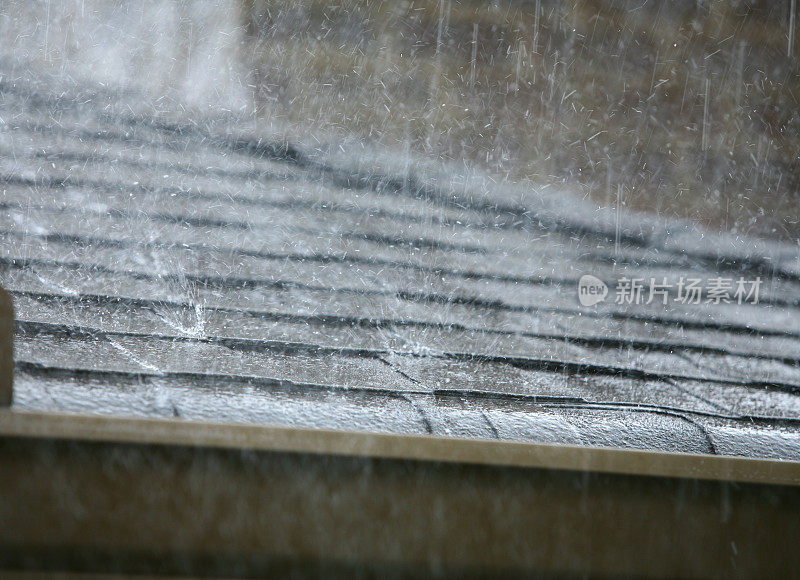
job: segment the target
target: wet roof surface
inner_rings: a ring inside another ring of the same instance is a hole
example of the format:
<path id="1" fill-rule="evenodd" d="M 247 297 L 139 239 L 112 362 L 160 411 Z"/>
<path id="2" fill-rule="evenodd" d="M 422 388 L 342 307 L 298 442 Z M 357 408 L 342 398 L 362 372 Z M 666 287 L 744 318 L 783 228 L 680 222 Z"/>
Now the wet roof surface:
<path id="1" fill-rule="evenodd" d="M 306 147 L 263 137 L 245 123 L 223 117 L 200 119 L 153 113 L 135 94 L 33 74 L 0 62 L 0 283 L 13 295 L 17 315 L 15 401 L 16 409 L 273 424 L 291 426 L 800 459 L 800 261 L 796 247 L 703 231 L 696 226 L 627 213 L 611 214 L 565 192 L 539 191 L 373 151 Z M 679 279 L 764 279 L 758 303 L 681 304 L 674 294 Z M 670 283 L 669 303 L 616 304 L 613 288 L 623 276 Z M 577 284 L 584 273 L 606 281 L 611 290 L 606 301 L 588 307 L 578 304 Z"/>

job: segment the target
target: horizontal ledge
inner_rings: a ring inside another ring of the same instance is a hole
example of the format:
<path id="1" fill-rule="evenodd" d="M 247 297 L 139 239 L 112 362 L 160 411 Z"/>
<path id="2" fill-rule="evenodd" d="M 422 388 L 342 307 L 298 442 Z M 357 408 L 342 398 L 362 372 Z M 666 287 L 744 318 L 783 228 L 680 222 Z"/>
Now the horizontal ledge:
<path id="1" fill-rule="evenodd" d="M 217 423 L 24 412 L 0 409 L 0 438 L 23 438 L 69 440 L 148 445 L 200 447 L 385 459 L 603 473 L 636 476 L 800 486 L 800 462 L 736 457 L 562 445 L 535 444 L 522 442 L 445 438 L 429 436 L 401 435 Z"/>

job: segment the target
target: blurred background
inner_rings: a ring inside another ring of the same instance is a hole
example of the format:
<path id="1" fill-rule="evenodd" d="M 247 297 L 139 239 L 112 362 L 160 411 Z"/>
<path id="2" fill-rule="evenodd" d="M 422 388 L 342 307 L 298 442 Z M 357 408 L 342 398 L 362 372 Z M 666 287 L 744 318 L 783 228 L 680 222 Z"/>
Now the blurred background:
<path id="1" fill-rule="evenodd" d="M 218 2 L 202 1 L 18 0 L 0 5 L 0 58 L 26 62 L 34 69 L 146 90 L 154 106 L 231 114 L 255 119 L 265 131 L 279 131 L 288 139 L 330 141 L 354 139 L 426 158 L 480 167 L 500 180 L 526 181 L 540 187 L 570 188 L 606 207 L 620 206 L 693 220 L 707 227 L 796 242 L 800 236 L 800 108 L 796 0 L 650 0 L 494 1 L 418 0 L 260 1 Z"/>

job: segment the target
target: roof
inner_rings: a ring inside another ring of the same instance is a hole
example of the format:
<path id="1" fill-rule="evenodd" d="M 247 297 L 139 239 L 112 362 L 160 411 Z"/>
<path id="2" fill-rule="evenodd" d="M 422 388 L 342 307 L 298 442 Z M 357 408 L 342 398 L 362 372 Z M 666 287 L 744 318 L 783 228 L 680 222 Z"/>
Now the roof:
<path id="1" fill-rule="evenodd" d="M 11 293 L 16 310 L 14 409 L 20 410 L 247 423 L 385 433 L 424 434 L 800 460 L 800 262 L 797 247 L 704 230 L 696 225 L 627 212 L 602 210 L 568 192 L 494 181 L 487 176 L 355 144 L 309 145 L 269 135 L 246 119 L 160 111 L 138 93 L 29 72 L 30 68 L 0 62 L 0 284 Z M 680 279 L 763 280 L 758 301 L 682 304 L 676 294 Z M 618 303 L 614 294 L 622 279 L 668 281 L 668 303 Z M 590 307 L 578 303 L 578 280 L 589 273 L 611 288 L 605 301 Z"/>

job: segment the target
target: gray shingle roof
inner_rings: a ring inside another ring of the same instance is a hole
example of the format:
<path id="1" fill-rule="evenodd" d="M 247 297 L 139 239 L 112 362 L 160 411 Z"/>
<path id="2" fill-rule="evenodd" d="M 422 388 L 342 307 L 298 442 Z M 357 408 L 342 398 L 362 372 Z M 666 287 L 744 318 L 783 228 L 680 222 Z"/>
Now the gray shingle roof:
<path id="1" fill-rule="evenodd" d="M 3 62 L 0 68 L 0 282 L 12 295 L 17 309 L 15 408 L 23 410 L 161 417 L 544 442 L 800 459 L 800 260 L 797 247 L 705 231 L 691 224 L 599 209 L 565 192 L 542 191 L 376 151 L 313 148 L 263 138 L 242 119 L 181 117 L 154 111 L 139 94 L 48 77 Z M 667 304 L 616 304 L 612 297 L 591 308 L 577 303 L 577 280 L 589 273 L 612 285 L 622 276 L 651 279 L 763 278 L 759 304 Z"/>

